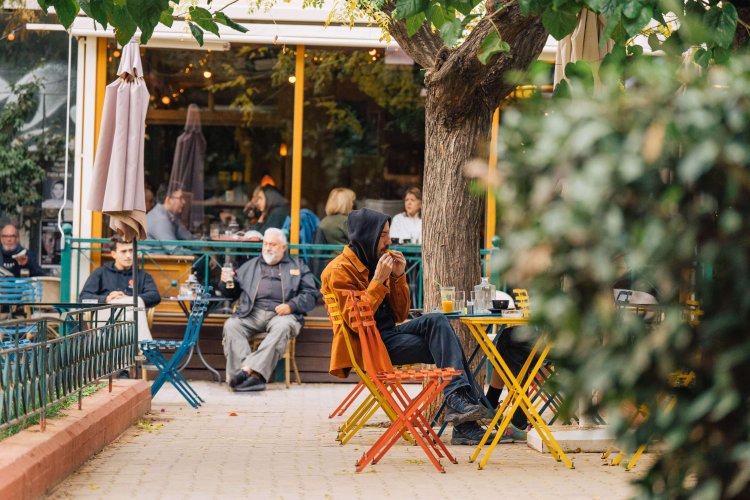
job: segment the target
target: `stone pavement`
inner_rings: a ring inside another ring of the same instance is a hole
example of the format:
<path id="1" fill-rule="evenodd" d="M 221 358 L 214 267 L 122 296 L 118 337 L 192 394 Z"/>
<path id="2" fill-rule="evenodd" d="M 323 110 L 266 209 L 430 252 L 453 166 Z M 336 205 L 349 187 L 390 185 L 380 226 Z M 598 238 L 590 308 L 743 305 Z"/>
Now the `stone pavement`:
<path id="1" fill-rule="evenodd" d="M 164 499 L 247 498 L 260 499 L 479 498 L 498 495 L 508 498 L 601 498 L 612 499 L 632 497 L 636 490 L 628 483 L 639 474 L 603 465 L 598 454 L 572 454 L 576 469 L 571 470 L 521 443 L 498 445 L 486 468 L 481 471 L 467 460 L 474 448 L 457 446 L 449 447 L 460 463 L 456 465 L 443 461 L 447 474 L 438 473 L 419 448 L 400 441 L 376 466 L 370 466 L 361 474 L 354 473 L 354 461 L 383 430 L 369 426 L 344 447 L 334 441 L 339 419 L 328 420 L 327 415 L 343 398 L 352 386 L 329 384 L 307 384 L 286 389 L 280 384 L 272 384 L 264 393 L 232 394 L 224 383 L 194 382 L 194 386 L 207 402 L 202 408 L 193 411 L 170 386 L 164 387 L 152 403 L 152 413 L 147 420 L 130 429 L 51 492 L 48 498 Z M 638 468 L 642 471 L 651 463 L 651 456 L 643 456 Z M 382 422 L 386 418 L 379 413 L 373 420 Z"/>

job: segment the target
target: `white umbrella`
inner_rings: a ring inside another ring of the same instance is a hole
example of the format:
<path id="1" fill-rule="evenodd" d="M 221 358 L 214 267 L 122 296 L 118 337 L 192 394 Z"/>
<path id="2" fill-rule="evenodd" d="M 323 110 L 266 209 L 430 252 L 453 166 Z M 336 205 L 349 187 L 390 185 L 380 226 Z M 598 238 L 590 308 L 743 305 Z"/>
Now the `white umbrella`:
<path id="1" fill-rule="evenodd" d="M 595 13 L 585 9 L 579 13 L 578 23 L 574 31 L 559 41 L 555 60 L 554 83 L 555 87 L 565 76 L 564 72 L 566 64 L 582 60 L 590 62 L 594 69 L 594 77 L 598 82 L 598 67 L 604 57 L 612 50 L 614 43 L 610 38 L 605 43 L 601 43 L 604 29 L 604 19 Z"/>
<path id="2" fill-rule="evenodd" d="M 91 210 L 102 212 L 110 216 L 110 227 L 127 239 L 146 239 L 145 191 L 144 186 L 144 140 L 146 115 L 149 102 L 149 93 L 145 85 L 138 42 L 130 42 L 123 49 L 117 79 L 106 87 L 101 125 L 94 166 L 92 189 L 88 205 Z"/>

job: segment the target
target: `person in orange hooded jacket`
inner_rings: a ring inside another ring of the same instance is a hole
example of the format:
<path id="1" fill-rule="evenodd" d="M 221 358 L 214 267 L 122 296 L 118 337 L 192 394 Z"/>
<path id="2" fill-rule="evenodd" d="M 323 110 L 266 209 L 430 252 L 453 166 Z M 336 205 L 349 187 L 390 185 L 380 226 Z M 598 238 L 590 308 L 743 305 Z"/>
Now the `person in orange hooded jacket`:
<path id="1" fill-rule="evenodd" d="M 454 425 L 451 444 L 477 445 L 485 431 L 475 421 L 488 417 L 488 412 L 478 401 L 479 390 L 474 381 L 466 375 L 470 371 L 460 343 L 448 320 L 441 314 L 427 314 L 406 323 L 410 305 L 409 290 L 405 275 L 406 260 L 399 251 L 390 251 L 390 217 L 377 211 L 362 209 L 351 212 L 348 218 L 349 246 L 326 267 L 321 276 L 321 293 L 335 295 L 340 306 L 346 327 L 350 333 L 357 362 L 361 363 L 360 349 L 349 323 L 346 295 L 348 291 L 366 291 L 380 335 L 394 364 L 432 363 L 440 368 L 451 367 L 463 371 L 462 375 L 454 377 L 444 391 L 447 403 L 445 419 Z M 346 378 L 352 366 L 342 332 L 334 332 L 331 357 L 330 374 Z"/>

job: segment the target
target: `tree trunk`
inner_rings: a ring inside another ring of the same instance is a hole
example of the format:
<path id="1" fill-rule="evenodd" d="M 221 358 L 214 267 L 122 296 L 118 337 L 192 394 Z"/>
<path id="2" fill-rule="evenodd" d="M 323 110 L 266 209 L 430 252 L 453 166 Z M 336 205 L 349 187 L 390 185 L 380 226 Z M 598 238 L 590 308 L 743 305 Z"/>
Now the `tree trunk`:
<path id="1" fill-rule="evenodd" d="M 441 87 L 428 89 L 425 112 L 426 126 L 425 165 L 423 187 L 423 252 L 424 304 L 425 310 L 433 310 L 439 303 L 439 294 L 434 282 L 468 292 L 480 281 L 480 265 L 479 254 L 483 232 L 482 228 L 484 199 L 470 194 L 468 188 L 468 181 L 463 174 L 463 165 L 476 154 L 477 144 L 487 144 L 491 127 L 492 107 L 480 98 L 476 98 L 470 103 L 472 107 L 456 113 L 455 104 L 456 96 L 445 95 Z M 467 345 L 466 338 L 462 338 L 462 344 Z"/>

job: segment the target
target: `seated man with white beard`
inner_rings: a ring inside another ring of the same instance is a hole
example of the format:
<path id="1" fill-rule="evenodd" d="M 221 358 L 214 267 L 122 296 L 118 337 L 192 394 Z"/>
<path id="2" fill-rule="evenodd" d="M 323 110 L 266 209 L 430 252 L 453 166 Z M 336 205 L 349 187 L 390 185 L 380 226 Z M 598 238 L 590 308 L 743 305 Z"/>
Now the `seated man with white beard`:
<path id="1" fill-rule="evenodd" d="M 287 255 L 287 240 L 283 232 L 275 228 L 268 228 L 263 238 L 262 255 L 246 262 L 235 272 L 228 268 L 223 268 L 219 289 L 223 296 L 233 299 L 240 298 L 239 305 L 234 316 L 226 321 L 223 330 L 223 346 L 226 359 L 226 378 L 231 388 L 237 392 L 263 391 L 278 361 L 284 354 L 289 339 L 298 335 L 302 327 L 303 315 L 315 306 L 318 293 L 312 274 L 306 265 Z M 268 333 L 256 351 L 252 353 L 248 342 L 263 332 Z M 227 288 L 227 282 L 234 285 Z"/>

